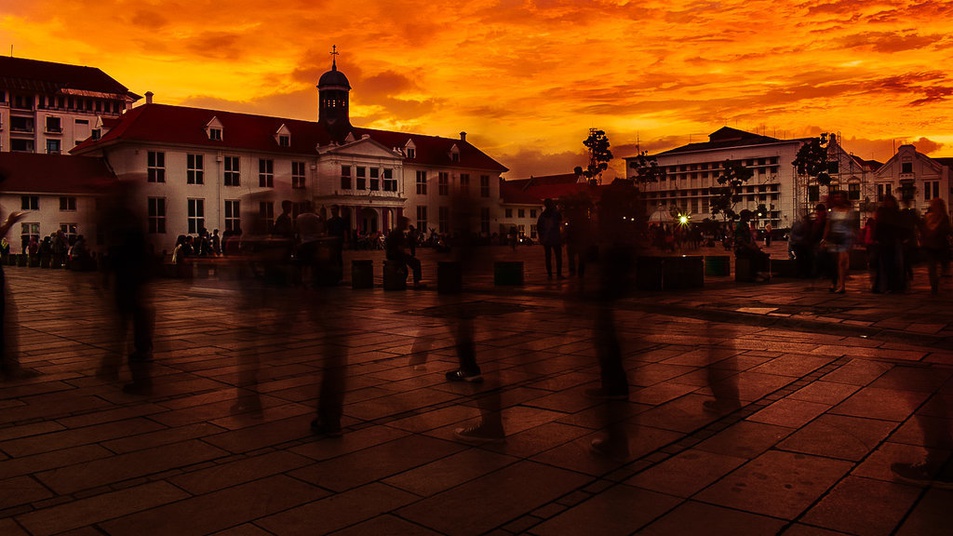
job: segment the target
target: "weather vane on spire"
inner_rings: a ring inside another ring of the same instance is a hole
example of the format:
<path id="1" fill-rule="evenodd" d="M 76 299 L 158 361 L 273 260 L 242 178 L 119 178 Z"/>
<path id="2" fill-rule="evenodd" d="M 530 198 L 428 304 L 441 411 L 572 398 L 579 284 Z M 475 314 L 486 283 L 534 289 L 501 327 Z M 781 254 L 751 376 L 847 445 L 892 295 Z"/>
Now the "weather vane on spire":
<path id="1" fill-rule="evenodd" d="M 336 70 L 336 56 L 340 54 L 336 49 L 336 45 L 332 45 L 332 50 L 330 53 L 332 56 L 332 70 Z"/>

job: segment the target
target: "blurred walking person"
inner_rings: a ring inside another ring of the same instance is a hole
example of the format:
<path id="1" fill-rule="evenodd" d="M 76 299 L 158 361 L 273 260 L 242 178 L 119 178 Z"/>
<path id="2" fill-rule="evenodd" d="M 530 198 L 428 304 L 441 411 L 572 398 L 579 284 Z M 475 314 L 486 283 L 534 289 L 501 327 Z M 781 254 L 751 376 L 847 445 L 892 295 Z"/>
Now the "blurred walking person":
<path id="1" fill-rule="evenodd" d="M 930 201 L 928 210 L 921 224 L 921 246 L 926 258 L 931 289 L 931 294 L 935 295 L 939 294 L 939 284 L 941 273 L 947 273 L 949 269 L 951 244 L 950 239 L 953 232 L 949 215 L 946 204 L 942 198 L 936 197 Z"/>

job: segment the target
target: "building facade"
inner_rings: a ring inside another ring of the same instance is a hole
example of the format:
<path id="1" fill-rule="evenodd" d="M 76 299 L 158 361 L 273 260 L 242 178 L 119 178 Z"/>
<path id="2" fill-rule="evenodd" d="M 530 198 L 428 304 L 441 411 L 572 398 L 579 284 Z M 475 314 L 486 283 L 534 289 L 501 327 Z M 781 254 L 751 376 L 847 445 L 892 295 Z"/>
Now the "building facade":
<path id="1" fill-rule="evenodd" d="M 744 186 L 734 209 L 736 213 L 746 208 L 754 213 L 760 204 L 768 210 L 757 222 L 760 227 L 770 223 L 774 229 L 789 229 L 800 213 L 811 210 L 826 192 L 814 181 L 797 175 L 793 163 L 800 148 L 808 139 L 783 140 L 730 128 L 724 127 L 709 135 L 709 141 L 689 144 L 653 155 L 666 175 L 657 182 L 639 185 L 645 193 L 650 220 L 654 222 L 673 221 L 673 214 L 685 214 L 697 222 L 707 218 L 718 220 L 721 216 L 711 214 L 711 188 L 720 186 L 717 180 L 723 173 L 725 161 L 736 161 L 754 173 Z M 827 147 L 832 182 L 830 188 L 843 187 L 858 207 L 861 203 L 875 163 L 860 160 L 847 153 L 834 139 Z M 638 156 L 625 158 L 628 178 L 633 181 L 637 175 L 633 164 L 638 160 Z"/>
<path id="2" fill-rule="evenodd" d="M 147 102 L 123 114 L 114 124 L 106 124 L 100 139 L 90 139 L 73 149 L 72 154 L 104 158 L 119 179 L 143 183 L 146 209 L 158 248 L 171 248 L 177 235 L 197 233 L 201 228 L 249 231 L 250 220 L 270 222 L 279 214 L 281 200 L 312 201 L 320 211 L 337 204 L 356 237 L 387 232 L 402 215 L 419 228 L 444 233 L 452 230 L 454 196 L 465 195 L 478 219 L 471 231 L 489 235 L 498 222 L 500 176 L 507 169 L 468 142 L 463 132 L 458 139 L 354 127 L 349 122 L 349 83 L 334 63 L 318 84 L 319 106 L 317 122 L 158 104 L 147 93 Z"/>
<path id="3" fill-rule="evenodd" d="M 97 227 L 98 214 L 97 199 L 107 184 L 116 180 L 115 176 L 101 159 L 58 155 L 26 154 L 0 152 L 0 213 L 4 218 L 13 211 L 26 211 L 26 217 L 16 226 L 8 231 L 6 238 L 11 245 L 11 252 L 20 254 L 31 238 L 38 240 L 62 230 L 71 243 L 78 235 L 85 235 L 88 243 L 94 249 L 103 242 L 102 230 Z"/>
<path id="4" fill-rule="evenodd" d="M 0 57 L 0 152 L 17 152 L 55 154 L 65 153 L 89 137 L 100 135 L 105 124 L 120 117 L 139 97 L 100 70 L 95 68 L 10 57 Z"/>
<path id="5" fill-rule="evenodd" d="M 946 202 L 948 209 L 953 195 L 953 183 L 951 183 L 951 166 L 953 166 L 953 158 L 932 158 L 918 152 L 914 145 L 906 144 L 899 147 L 897 152 L 873 174 L 873 179 L 876 203 L 881 201 L 885 195 L 893 195 L 899 200 L 908 202 L 910 206 L 922 214 L 926 209 L 933 198 L 940 197 Z"/>

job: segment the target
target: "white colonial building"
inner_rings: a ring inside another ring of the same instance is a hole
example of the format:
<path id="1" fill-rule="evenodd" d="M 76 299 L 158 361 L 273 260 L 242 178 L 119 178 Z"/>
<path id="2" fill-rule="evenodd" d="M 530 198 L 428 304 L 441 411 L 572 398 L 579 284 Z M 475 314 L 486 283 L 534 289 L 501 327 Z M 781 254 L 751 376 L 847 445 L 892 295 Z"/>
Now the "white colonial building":
<path id="1" fill-rule="evenodd" d="M 147 92 L 147 103 L 125 113 L 114 125 L 106 125 L 101 137 L 81 143 L 72 154 L 104 158 L 119 179 L 143 183 L 150 230 L 156 236 L 156 248 L 171 248 L 177 235 L 197 233 L 201 228 L 231 230 L 243 228 L 242 215 L 252 213 L 269 222 L 279 213 L 281 200 L 312 200 L 321 211 L 337 204 L 355 234 L 363 235 L 389 231 L 398 216 L 407 216 L 418 228 L 449 232 L 453 218 L 451 198 L 460 193 L 468 194 L 473 212 L 479 218 L 474 231 L 488 235 L 497 228 L 500 198 L 499 177 L 507 169 L 467 141 L 465 132 L 455 139 L 355 127 L 349 123 L 349 81 L 334 63 L 318 82 L 319 106 L 317 122 L 157 104 Z"/>
<path id="2" fill-rule="evenodd" d="M 746 209 L 755 211 L 758 205 L 764 205 L 768 212 L 757 222 L 762 227 L 769 223 L 776 229 L 789 228 L 802 211 L 810 211 L 815 203 L 821 201 L 828 188 L 817 185 L 816 180 L 797 176 L 793 163 L 801 146 L 810 139 L 784 140 L 724 127 L 709 135 L 708 142 L 692 143 L 653 155 L 665 173 L 663 180 L 641 186 L 646 193 L 649 214 L 652 221 L 669 221 L 673 205 L 679 214 L 690 214 L 694 222 L 707 218 L 720 219 L 710 213 L 711 188 L 720 186 L 717 181 L 723 172 L 725 161 L 735 161 L 754 172 L 746 184 L 735 207 L 736 212 Z M 827 147 L 829 169 L 832 180 L 830 188 L 843 188 L 859 207 L 865 196 L 872 172 L 879 163 L 861 160 L 847 153 L 833 136 Z M 634 179 L 637 171 L 631 166 L 639 157 L 625 157 L 628 179 Z"/>
<path id="3" fill-rule="evenodd" d="M 896 154 L 874 173 L 873 179 L 876 190 L 876 201 L 881 201 L 885 195 L 892 194 L 899 200 L 907 199 L 913 208 L 923 214 L 932 199 L 938 197 L 943 198 L 948 207 L 953 196 L 953 183 L 951 183 L 951 166 L 953 166 L 953 158 L 932 158 L 918 152 L 914 145 L 900 145 Z"/>
<path id="4" fill-rule="evenodd" d="M 0 152 L 18 152 L 56 154 L 64 153 L 88 138 L 98 136 L 102 131 L 104 124 L 118 117 L 132 106 L 140 97 L 127 90 L 123 85 L 96 68 L 78 66 L 11 57 L 0 57 Z"/>

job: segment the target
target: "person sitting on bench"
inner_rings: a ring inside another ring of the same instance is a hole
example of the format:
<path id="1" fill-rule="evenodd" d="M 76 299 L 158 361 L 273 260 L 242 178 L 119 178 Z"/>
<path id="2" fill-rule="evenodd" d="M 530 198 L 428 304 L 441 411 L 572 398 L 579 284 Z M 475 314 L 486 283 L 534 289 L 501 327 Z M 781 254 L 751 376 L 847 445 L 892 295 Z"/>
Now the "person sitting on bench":
<path id="1" fill-rule="evenodd" d="M 407 238 L 405 234 L 409 226 L 409 219 L 405 217 L 399 217 L 397 220 L 397 226 L 389 232 L 385 242 L 386 254 L 387 260 L 397 263 L 402 267 L 409 266 L 413 272 L 414 288 L 422 288 L 421 279 L 421 262 L 407 251 L 408 247 Z"/>
<path id="2" fill-rule="evenodd" d="M 751 267 L 751 271 L 754 275 L 754 280 L 758 282 L 763 282 L 770 279 L 769 255 L 762 251 L 755 240 L 750 227 L 750 222 L 753 214 L 750 210 L 746 209 L 741 211 L 739 220 L 734 232 L 734 246 L 736 259 L 748 259 Z"/>

